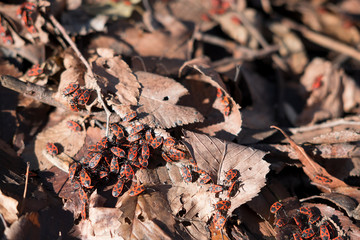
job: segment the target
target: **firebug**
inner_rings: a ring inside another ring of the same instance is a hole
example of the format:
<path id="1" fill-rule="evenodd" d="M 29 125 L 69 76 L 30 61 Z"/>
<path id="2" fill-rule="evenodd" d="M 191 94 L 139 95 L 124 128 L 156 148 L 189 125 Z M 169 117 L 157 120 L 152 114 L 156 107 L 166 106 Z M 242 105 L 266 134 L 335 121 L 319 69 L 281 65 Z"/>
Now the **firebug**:
<path id="1" fill-rule="evenodd" d="M 168 147 L 172 147 L 174 146 L 176 142 L 174 138 L 170 137 L 169 137 L 165 139 L 163 143 L 163 145 Z"/>
<path id="2" fill-rule="evenodd" d="M 107 177 L 109 175 L 108 171 L 99 171 L 99 178 L 101 179 Z"/>
<path id="3" fill-rule="evenodd" d="M 294 216 L 293 218 L 297 226 L 299 227 L 300 231 L 302 231 L 304 229 L 305 225 L 302 220 L 301 217 L 297 216 Z"/>
<path id="4" fill-rule="evenodd" d="M 129 191 L 129 195 L 132 196 L 136 196 L 145 191 L 145 189 L 144 185 L 138 185 L 136 184 L 130 188 Z"/>
<path id="5" fill-rule="evenodd" d="M 103 137 L 100 141 L 98 141 L 96 145 L 97 145 L 97 148 L 101 151 L 107 148 L 108 148 L 109 143 L 109 139 L 107 137 Z"/>
<path id="6" fill-rule="evenodd" d="M 239 183 L 238 181 L 234 181 L 230 186 L 228 189 L 228 197 L 230 197 L 234 195 L 238 189 Z"/>
<path id="7" fill-rule="evenodd" d="M 302 237 L 306 239 L 312 238 L 315 234 L 314 230 L 310 227 L 308 228 L 303 230 L 301 234 Z"/>
<path id="8" fill-rule="evenodd" d="M 320 220 L 321 216 L 319 214 L 313 213 L 309 215 L 309 219 L 308 220 L 309 224 L 315 224 L 316 222 Z"/>
<path id="9" fill-rule="evenodd" d="M 170 148 L 169 152 L 169 156 L 174 160 L 180 160 L 185 158 L 185 153 L 179 150 L 174 148 Z"/>
<path id="10" fill-rule="evenodd" d="M 69 178 L 71 182 L 74 178 L 75 174 L 77 170 L 80 166 L 80 164 L 76 162 L 75 162 L 69 166 L 69 172 L 68 170 L 69 174 Z"/>
<path id="11" fill-rule="evenodd" d="M 278 212 L 281 207 L 282 209 L 283 205 L 279 202 L 275 202 L 270 208 L 270 212 L 274 214 Z"/>
<path id="12" fill-rule="evenodd" d="M 315 180 L 316 180 L 322 183 L 326 183 L 327 184 L 332 183 L 332 180 L 327 177 L 319 175 L 317 175 L 315 176 Z"/>
<path id="13" fill-rule="evenodd" d="M 112 153 L 116 156 L 120 158 L 125 158 L 126 156 L 126 154 L 124 150 L 118 147 L 113 147 L 110 149 Z"/>
<path id="14" fill-rule="evenodd" d="M 134 124 L 133 127 L 132 125 L 129 131 L 129 135 L 132 135 L 138 133 L 144 129 L 146 127 L 142 124 L 140 123 L 136 123 L 138 124 Z"/>
<path id="15" fill-rule="evenodd" d="M 79 88 L 79 84 L 75 83 L 71 83 L 64 89 L 63 93 L 64 95 L 68 95 L 74 92 Z"/>
<path id="16" fill-rule="evenodd" d="M 77 122 L 70 120 L 66 122 L 68 123 L 67 124 L 68 128 L 69 128 L 73 131 L 78 132 L 82 130 L 82 127 Z"/>
<path id="17" fill-rule="evenodd" d="M 166 155 L 167 154 L 163 152 L 161 155 L 164 160 L 168 162 L 172 163 L 173 161 L 170 157 Z"/>
<path id="18" fill-rule="evenodd" d="M 150 150 L 149 145 L 145 143 L 145 144 L 142 145 L 141 150 L 141 155 L 144 160 L 148 161 L 148 160 L 150 157 Z"/>
<path id="19" fill-rule="evenodd" d="M 192 176 L 191 172 L 189 168 L 185 166 L 182 166 L 180 170 L 182 176 L 185 182 L 189 183 L 192 182 Z"/>
<path id="20" fill-rule="evenodd" d="M 124 117 L 123 121 L 125 121 L 129 122 L 135 118 L 136 116 L 137 118 L 137 113 L 138 112 L 134 111 L 129 113 Z"/>
<path id="21" fill-rule="evenodd" d="M 89 175 L 86 171 L 87 170 L 83 169 L 80 172 L 79 177 L 80 175 L 80 181 L 82 185 L 83 186 L 87 188 L 91 188 L 92 187 L 91 184 L 91 179 Z"/>
<path id="22" fill-rule="evenodd" d="M 49 154 L 55 156 L 53 155 L 58 155 L 59 153 L 58 147 L 53 143 L 49 143 L 51 142 L 47 143 L 46 147 L 47 151 Z"/>
<path id="23" fill-rule="evenodd" d="M 71 99 L 69 102 L 69 106 L 71 111 L 76 112 L 78 112 L 79 111 L 77 103 L 73 100 Z"/>
<path id="24" fill-rule="evenodd" d="M 224 96 L 224 95 L 223 91 L 219 88 L 217 88 L 217 96 L 216 94 L 217 98 L 223 98 Z"/>
<path id="25" fill-rule="evenodd" d="M 137 158 L 138 152 L 138 147 L 140 146 L 136 145 L 134 145 L 129 149 L 127 158 L 129 161 L 133 161 Z"/>
<path id="26" fill-rule="evenodd" d="M 82 206 L 81 209 L 81 214 L 82 220 L 85 220 L 87 218 L 86 211 L 86 203 L 83 202 L 81 205 Z"/>
<path id="27" fill-rule="evenodd" d="M 235 180 L 240 176 L 240 172 L 236 169 L 231 169 L 226 173 L 224 181 L 225 183 L 229 183 L 234 180 Z"/>
<path id="28" fill-rule="evenodd" d="M 118 161 L 117 157 L 113 157 L 110 164 L 110 172 L 117 174 L 119 171 L 120 170 Z"/>
<path id="29" fill-rule="evenodd" d="M 124 177 L 129 180 L 132 180 L 134 176 L 134 172 L 131 166 L 129 165 L 131 164 L 126 163 L 122 165 L 120 171 L 120 177 Z"/>
<path id="30" fill-rule="evenodd" d="M 79 96 L 78 100 L 78 104 L 83 105 L 85 105 L 89 100 L 91 95 L 91 91 L 87 89 L 86 88 L 80 96 Z"/>
<path id="31" fill-rule="evenodd" d="M 293 233 L 293 240 L 302 240 L 302 239 L 299 233 Z"/>
<path id="32" fill-rule="evenodd" d="M 124 132 L 121 126 L 115 123 L 111 125 L 111 129 L 116 137 L 119 139 L 121 139 L 125 136 L 124 133 Z"/>
<path id="33" fill-rule="evenodd" d="M 231 206 L 231 202 L 227 200 L 220 200 L 222 201 L 218 201 L 215 205 L 215 209 L 218 210 L 228 210 Z"/>
<path id="34" fill-rule="evenodd" d="M 37 76 L 43 73 L 43 69 L 41 68 L 39 64 L 35 64 L 28 72 L 28 76 Z"/>
<path id="35" fill-rule="evenodd" d="M 148 160 L 143 158 L 140 154 L 138 157 L 138 161 L 141 166 L 138 167 L 140 168 L 147 168 L 148 166 Z"/>
<path id="36" fill-rule="evenodd" d="M 221 214 L 218 210 L 215 214 L 214 219 L 213 218 L 214 225 L 217 231 L 218 230 L 223 229 L 224 226 L 226 222 L 226 218 L 223 216 Z"/>
<path id="37" fill-rule="evenodd" d="M 95 168 L 99 163 L 102 157 L 102 154 L 100 153 L 96 153 L 91 159 L 89 165 L 90 168 Z"/>
<path id="38" fill-rule="evenodd" d="M 151 143 L 153 139 L 152 133 L 151 133 L 150 129 L 146 131 L 145 134 L 145 140 L 146 140 L 148 144 L 152 144 Z"/>
<path id="39" fill-rule="evenodd" d="M 159 136 L 156 137 L 155 136 L 150 144 L 150 146 L 154 149 L 155 149 L 162 145 L 163 141 L 163 137 Z"/>
<path id="40" fill-rule="evenodd" d="M 117 183 L 114 186 L 112 190 L 112 193 L 113 197 L 118 197 L 121 193 L 123 189 L 124 185 L 124 183 L 125 183 L 123 179 L 118 179 Z"/>
<path id="41" fill-rule="evenodd" d="M 70 99 L 77 103 L 78 100 L 81 95 L 83 94 L 84 90 L 79 88 L 75 90 L 72 95 L 72 99 Z"/>
<path id="42" fill-rule="evenodd" d="M 325 225 L 321 225 L 320 228 L 320 236 L 322 240 L 329 240 L 331 239 L 329 230 L 328 229 Z"/>
<path id="43" fill-rule="evenodd" d="M 279 218 L 276 222 L 276 224 L 275 222 L 276 227 L 280 228 L 286 225 L 285 219 L 283 218 Z"/>
<path id="44" fill-rule="evenodd" d="M 141 135 L 137 133 L 138 134 L 130 135 L 127 137 L 127 141 L 132 142 L 139 141 L 137 140 L 141 139 Z"/>
<path id="45" fill-rule="evenodd" d="M 81 201 L 81 202 L 86 203 L 87 203 L 88 199 L 87 195 L 83 189 L 83 188 L 80 187 L 79 190 L 79 197 Z"/>
<path id="46" fill-rule="evenodd" d="M 216 184 L 212 185 L 209 187 L 209 191 L 213 193 L 217 193 L 223 191 L 223 187 L 220 185 L 214 185 Z"/>
<path id="47" fill-rule="evenodd" d="M 306 215 L 311 215 L 312 213 L 312 212 L 311 208 L 306 207 L 302 206 L 304 207 L 300 207 L 299 212 Z"/>
<path id="48" fill-rule="evenodd" d="M 199 179 L 199 183 L 203 185 L 204 184 L 208 183 L 211 179 L 209 175 L 207 174 L 206 174 Z"/>

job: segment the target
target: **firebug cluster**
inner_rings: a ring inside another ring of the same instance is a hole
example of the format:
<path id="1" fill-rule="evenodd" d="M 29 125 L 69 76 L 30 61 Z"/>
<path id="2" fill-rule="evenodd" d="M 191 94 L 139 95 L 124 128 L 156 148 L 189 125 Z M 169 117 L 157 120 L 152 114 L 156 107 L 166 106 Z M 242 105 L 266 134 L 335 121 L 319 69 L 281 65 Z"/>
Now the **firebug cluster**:
<path id="1" fill-rule="evenodd" d="M 224 106 L 224 110 L 223 114 L 226 116 L 229 116 L 231 112 L 231 103 L 228 97 L 229 96 L 226 96 L 224 92 L 219 88 L 217 88 L 217 98 L 219 98 L 220 99 L 223 106 Z"/>
<path id="2" fill-rule="evenodd" d="M 32 33 L 32 34 L 37 32 L 37 31 L 34 25 L 35 21 L 35 16 L 37 12 L 37 9 L 35 4 L 30 2 L 25 2 L 17 9 L 16 13 L 18 18 L 20 18 L 25 27 L 28 31 L 28 32 Z"/>
<path id="3" fill-rule="evenodd" d="M 76 83 L 71 83 L 64 89 L 63 93 L 64 95 L 69 97 L 69 106 L 72 111 L 77 112 L 79 111 L 79 107 L 82 106 L 86 105 L 90 98 L 91 94 L 91 90 L 86 88 L 80 87 L 80 85 Z"/>
<path id="4" fill-rule="evenodd" d="M 340 234 L 335 226 L 336 225 L 333 221 L 322 216 L 320 210 L 315 207 L 310 207 L 302 206 L 297 210 L 295 214 L 286 213 L 283 204 L 280 202 L 275 202 L 270 208 L 271 213 L 275 214 L 275 221 L 274 221 L 276 228 L 280 229 L 285 227 L 288 225 L 294 225 L 297 227 L 291 229 L 297 229 L 293 232 L 291 236 L 293 240 L 315 239 L 324 240 L 342 240 L 347 239 Z"/>

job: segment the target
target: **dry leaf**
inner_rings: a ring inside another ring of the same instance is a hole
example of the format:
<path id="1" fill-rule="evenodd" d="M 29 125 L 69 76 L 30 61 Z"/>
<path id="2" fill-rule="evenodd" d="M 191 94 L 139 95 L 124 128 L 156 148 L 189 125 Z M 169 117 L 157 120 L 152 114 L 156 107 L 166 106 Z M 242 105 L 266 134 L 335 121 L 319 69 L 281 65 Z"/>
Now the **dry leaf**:
<path id="1" fill-rule="evenodd" d="M 204 115 L 205 119 L 203 123 L 196 126 L 198 131 L 227 140 L 233 140 L 238 135 L 241 130 L 242 119 L 241 118 L 241 114 L 239 110 L 240 106 L 234 101 L 228 93 L 225 86 L 217 72 L 208 66 L 203 59 L 195 59 L 184 63 L 178 73 L 182 73 L 185 68 L 188 67 L 192 68 L 201 73 L 200 78 L 191 77 L 189 76 L 186 81 L 190 84 L 189 80 L 195 80 L 201 82 L 198 84 L 207 83 L 214 87 L 213 95 L 204 100 L 209 105 L 206 109 L 198 108 L 199 111 Z M 224 107 L 219 98 L 216 98 L 216 89 L 219 88 L 223 91 L 230 101 L 231 107 L 230 116 L 223 116 Z M 203 103 L 188 99 L 189 104 L 198 105 Z M 190 97 L 195 97 L 201 93 L 199 92 L 191 92 Z M 202 86 L 201 92 L 204 92 L 204 86 Z M 205 91 L 207 94 L 213 93 Z"/>
<path id="2" fill-rule="evenodd" d="M 36 212 L 31 212 L 19 218 L 19 220 L 13 223 L 9 228 L 5 229 L 4 235 L 6 236 L 6 239 L 15 239 L 13 240 L 22 239 L 26 239 L 33 240 L 40 239 L 40 231 L 39 214 Z"/>
<path id="3" fill-rule="evenodd" d="M 138 110 L 140 116 L 143 115 L 142 122 L 147 124 L 151 127 L 170 128 L 196 122 L 201 122 L 203 119 L 202 115 L 195 109 L 190 107 L 176 105 L 180 97 L 188 94 L 188 91 L 179 83 L 172 79 L 149 73 L 143 72 L 136 72 L 136 75 L 143 88 L 140 97 L 139 104 L 142 105 Z"/>
<path id="4" fill-rule="evenodd" d="M 200 134 L 188 131 L 184 131 L 184 139 L 185 143 L 193 157 L 196 161 L 200 169 L 202 169 L 208 173 L 215 184 L 223 184 L 226 172 L 231 169 L 237 169 L 240 173 L 241 184 L 240 193 L 231 198 L 232 204 L 229 210 L 230 213 L 236 208 L 249 201 L 256 196 L 265 185 L 266 179 L 266 175 L 269 170 L 269 164 L 262 159 L 266 153 L 255 149 L 222 140 L 202 134 Z"/>
<path id="5" fill-rule="evenodd" d="M 60 122 L 56 125 L 48 128 L 44 131 L 38 134 L 35 141 L 35 153 L 37 157 L 37 162 L 31 162 L 31 168 L 35 169 L 39 168 L 41 170 L 49 169 L 54 165 L 67 173 L 68 165 L 74 161 L 69 157 L 74 157 L 83 146 L 85 141 L 86 134 L 85 127 L 82 123 L 81 117 L 70 116 Z M 59 155 L 53 156 L 47 153 L 46 148 L 47 142 L 58 144 L 59 150 Z M 67 126 L 67 121 L 70 120 L 77 121 L 82 127 L 82 131 L 78 132 L 74 132 L 69 128 Z"/>
<path id="6" fill-rule="evenodd" d="M 119 57 L 108 58 L 104 58 L 100 57 L 93 64 L 93 70 L 95 74 L 99 76 L 98 83 L 104 93 L 111 93 L 115 94 L 118 99 L 122 104 L 131 105 L 137 105 L 139 94 L 140 85 L 136 77 L 132 72 L 128 65 Z M 85 79 L 86 83 L 88 84 L 92 81 L 86 74 Z"/>
<path id="7" fill-rule="evenodd" d="M 0 212 L 5 221 L 11 224 L 17 220 L 18 218 L 18 211 L 17 209 L 18 205 L 18 201 L 15 199 L 11 197 L 6 195 L 0 190 Z"/>

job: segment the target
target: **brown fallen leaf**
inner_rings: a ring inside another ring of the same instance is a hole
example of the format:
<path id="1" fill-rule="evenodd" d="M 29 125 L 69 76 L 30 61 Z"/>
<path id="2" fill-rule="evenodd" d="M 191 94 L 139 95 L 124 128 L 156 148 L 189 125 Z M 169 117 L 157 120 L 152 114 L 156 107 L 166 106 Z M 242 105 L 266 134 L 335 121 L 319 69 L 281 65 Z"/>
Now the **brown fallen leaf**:
<path id="1" fill-rule="evenodd" d="M 110 93 L 114 94 L 122 104 L 129 105 L 137 105 L 138 101 L 140 85 L 136 77 L 132 72 L 128 65 L 120 57 L 116 57 L 108 58 L 99 57 L 96 61 L 92 63 L 93 70 L 95 74 L 99 76 L 98 83 L 104 93 Z M 85 79 L 88 85 L 91 81 L 86 74 Z"/>
<path id="2" fill-rule="evenodd" d="M 315 186 L 317 186 L 321 191 L 326 192 L 335 192 L 350 196 L 359 202 L 360 200 L 360 191 L 358 188 L 349 186 L 344 182 L 334 177 L 328 173 L 326 169 L 321 166 L 312 159 L 310 157 L 305 151 L 302 147 L 298 146 L 283 130 L 275 126 L 270 126 L 280 131 L 286 138 L 298 156 L 298 159 L 302 162 L 303 166 L 304 173 L 308 176 Z M 326 183 L 315 179 L 319 176 L 329 179 L 329 182 Z"/>
<path id="3" fill-rule="evenodd" d="M 86 134 L 85 127 L 80 117 L 70 116 L 53 126 L 48 128 L 42 132 L 37 135 L 35 142 L 35 154 L 37 158 L 37 162 L 31 162 L 31 168 L 35 169 L 39 168 L 41 170 L 49 169 L 54 165 L 66 172 L 67 172 L 69 164 L 70 164 L 74 161 L 70 157 L 74 157 L 83 146 L 85 141 Z M 49 154 L 46 149 L 46 146 L 48 142 L 57 144 L 59 148 L 59 155 L 53 156 Z M 78 132 L 74 132 L 66 125 L 69 120 L 77 121 L 82 127 L 82 131 Z"/>
<path id="4" fill-rule="evenodd" d="M 40 229 L 39 214 L 36 212 L 30 212 L 19 218 L 19 220 L 13 223 L 10 227 L 5 229 L 4 235 L 6 236 L 6 239 L 26 239 L 33 240 L 40 239 Z"/>
<path id="5" fill-rule="evenodd" d="M 19 203 L 18 200 L 6 195 L 0 190 L 0 212 L 5 221 L 11 224 L 17 220 L 18 218 L 18 212 L 17 208 Z"/>
<path id="6" fill-rule="evenodd" d="M 143 88 L 140 96 L 139 103 L 142 106 L 138 108 L 139 116 L 143 115 L 142 122 L 147 124 L 151 127 L 164 128 L 168 128 L 185 125 L 191 123 L 203 121 L 203 117 L 196 109 L 189 107 L 176 105 L 180 97 L 188 94 L 188 90 L 179 83 L 172 79 L 146 72 L 136 72 L 135 74 L 137 77 Z"/>
<path id="7" fill-rule="evenodd" d="M 236 195 L 231 199 L 232 203 L 229 213 L 230 213 L 235 209 L 255 197 L 265 185 L 266 179 L 266 175 L 269 171 L 269 164 L 262 160 L 266 153 L 259 150 L 229 142 L 205 135 L 184 130 L 184 142 L 200 169 L 202 169 L 208 173 L 215 184 L 223 184 L 226 172 L 231 169 L 237 169 L 240 173 L 240 181 L 241 179 L 239 194 Z"/>
<path id="8" fill-rule="evenodd" d="M 183 73 L 185 68 L 188 67 L 195 70 L 201 74 L 200 76 L 196 77 L 188 76 L 185 82 L 190 82 L 192 79 L 199 83 L 198 92 L 191 92 L 190 96 L 191 98 L 195 97 L 205 90 L 203 89 L 208 83 L 216 89 L 212 92 L 210 91 L 205 93 L 206 97 L 204 100 L 208 105 L 206 109 L 197 109 L 204 115 L 205 119 L 203 123 L 195 126 L 197 130 L 207 134 L 228 140 L 233 140 L 238 135 L 241 130 L 242 120 L 241 118 L 240 107 L 229 95 L 225 85 L 216 71 L 215 71 L 208 65 L 204 59 L 194 59 L 184 63 L 182 67 L 179 70 L 179 74 Z M 221 99 L 216 97 L 215 93 L 217 88 L 221 89 L 230 101 L 230 116 L 224 116 L 224 106 L 221 102 Z M 203 103 L 196 102 L 192 99 L 187 99 L 188 103 L 196 106 Z M 196 99 L 197 101 L 201 101 L 200 99 Z M 207 84 L 202 85 L 203 83 Z"/>

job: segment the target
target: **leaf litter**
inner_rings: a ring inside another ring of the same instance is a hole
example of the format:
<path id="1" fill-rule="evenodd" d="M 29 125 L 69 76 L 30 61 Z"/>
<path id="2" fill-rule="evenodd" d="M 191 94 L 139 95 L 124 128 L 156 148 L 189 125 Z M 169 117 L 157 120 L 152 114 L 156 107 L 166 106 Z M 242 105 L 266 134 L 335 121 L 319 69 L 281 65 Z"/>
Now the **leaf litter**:
<path id="1" fill-rule="evenodd" d="M 261 3 L 223 0 L 194 2 L 186 0 L 172 1 L 122 1 L 72 3 L 40 1 L 5 4 L 0 5 L 1 85 L 3 104 L 0 108 L 2 122 L 0 147 L 2 159 L 1 215 L 7 239 L 46 236 L 50 238 L 103 239 L 255 239 L 265 238 L 288 239 L 298 234 L 308 237 L 313 228 L 315 237 L 321 237 L 319 229 L 327 228 L 332 238 L 359 239 L 359 168 L 358 137 L 359 88 L 357 71 L 360 54 L 357 48 L 359 36 L 356 1 L 322 2 L 311 1 L 305 2 L 262 1 Z M 292 133 L 291 139 L 285 134 L 285 139 L 269 128 L 272 124 Z M 49 219 L 62 219 L 49 227 L 45 226 Z M 30 162 L 30 173 L 25 173 L 24 162 Z M 308 228 L 307 233 L 299 227 L 302 223 Z M 58 23 L 54 15 L 63 21 Z"/>

